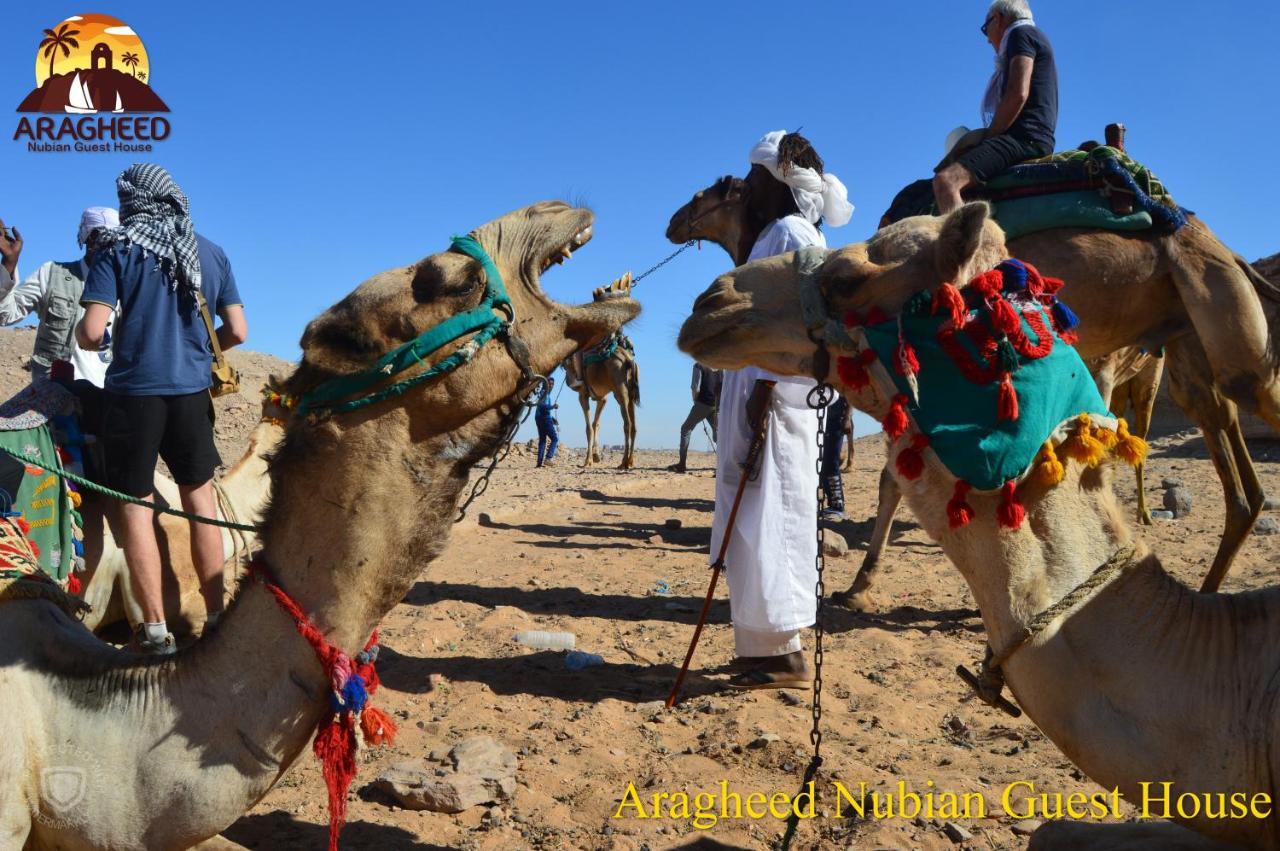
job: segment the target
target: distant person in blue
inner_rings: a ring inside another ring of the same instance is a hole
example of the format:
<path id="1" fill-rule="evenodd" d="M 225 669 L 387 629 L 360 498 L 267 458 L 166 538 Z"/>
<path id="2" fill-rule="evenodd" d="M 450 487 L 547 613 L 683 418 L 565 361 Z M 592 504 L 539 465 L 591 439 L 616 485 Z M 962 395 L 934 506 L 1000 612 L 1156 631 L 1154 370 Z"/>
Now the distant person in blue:
<path id="1" fill-rule="evenodd" d="M 821 516 L 827 521 L 839 521 L 847 519 L 845 512 L 845 505 L 840 457 L 845 435 L 849 413 L 848 401 L 839 394 L 827 409 L 824 422 L 824 438 L 821 477 L 821 485 L 824 491 L 826 504 Z"/>
<path id="2" fill-rule="evenodd" d="M 193 292 L 198 287 L 222 321 L 215 334 L 225 350 L 247 339 L 247 324 L 231 266 L 222 249 L 194 231 L 186 196 L 161 166 L 136 163 L 117 177 L 121 227 L 107 231 L 90 268 L 81 302 L 86 311 L 76 330 L 77 342 L 87 350 L 97 350 L 116 303 L 121 312 L 113 327 L 113 358 L 106 374 L 102 430 L 107 486 L 151 502 L 157 458 L 163 458 L 179 488 L 183 510 L 207 517 L 217 514 L 211 478 L 221 461 L 213 439 L 214 410 L 210 393 L 213 350 Z M 163 608 L 160 557 L 150 508 L 122 503 L 123 546 L 134 591 L 145 615 L 133 642 L 143 653 L 174 653 L 174 637 L 168 632 Z M 215 625 L 223 609 L 223 550 L 220 530 L 210 525 L 191 523 L 191 548 L 208 614 L 207 626 Z"/>
<path id="3" fill-rule="evenodd" d="M 535 422 L 538 433 L 537 467 L 554 466 L 553 460 L 558 446 L 558 422 L 553 413 L 559 406 L 553 402 L 551 394 L 555 384 L 554 378 L 549 378 L 542 393 L 538 399 L 535 414 Z"/>
<path id="4" fill-rule="evenodd" d="M 982 107 L 985 129 L 965 135 L 937 168 L 933 184 L 938 211 L 944 215 L 963 205 L 962 190 L 989 180 L 1016 164 L 1048 155 L 1054 151 L 1058 106 L 1058 82 L 1053 49 L 1046 35 L 1036 27 L 1027 0 L 993 0 L 980 30 L 996 52 L 995 70 L 987 86 Z"/>

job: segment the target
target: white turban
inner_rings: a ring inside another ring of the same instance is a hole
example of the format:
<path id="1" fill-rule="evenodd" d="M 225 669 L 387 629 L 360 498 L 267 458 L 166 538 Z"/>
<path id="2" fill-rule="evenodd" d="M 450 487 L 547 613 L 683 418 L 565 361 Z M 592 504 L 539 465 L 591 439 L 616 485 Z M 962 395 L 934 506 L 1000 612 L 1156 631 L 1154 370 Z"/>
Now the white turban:
<path id="1" fill-rule="evenodd" d="M 82 246 L 86 245 L 90 233 L 97 228 L 116 228 L 120 226 L 118 212 L 115 208 L 95 206 L 85 209 L 82 214 L 77 237 L 78 243 Z"/>
<path id="2" fill-rule="evenodd" d="M 799 212 L 812 224 L 823 218 L 832 227 L 842 226 L 850 220 L 854 207 L 847 201 L 847 189 L 841 181 L 830 173 L 820 175 L 815 169 L 790 166 L 785 174 L 779 169 L 778 152 L 781 140 L 787 131 L 779 130 L 767 134 L 753 147 L 749 155 L 749 162 L 764 166 L 774 178 L 790 187 Z"/>

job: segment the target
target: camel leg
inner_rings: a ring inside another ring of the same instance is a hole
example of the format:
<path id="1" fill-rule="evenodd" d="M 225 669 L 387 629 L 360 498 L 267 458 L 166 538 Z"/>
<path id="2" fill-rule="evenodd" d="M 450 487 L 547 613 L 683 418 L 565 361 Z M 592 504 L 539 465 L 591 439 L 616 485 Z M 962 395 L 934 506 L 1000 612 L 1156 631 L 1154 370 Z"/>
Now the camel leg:
<path id="1" fill-rule="evenodd" d="M 1231 251 L 1219 242 L 1202 222 L 1194 220 L 1177 235 L 1178 250 L 1172 259 L 1173 280 L 1201 342 L 1213 381 L 1229 399 L 1245 410 L 1259 415 L 1280 432 L 1280 372 L 1271 343 L 1268 312 L 1274 313 L 1275 304 L 1260 297 L 1250 276 Z"/>
<path id="2" fill-rule="evenodd" d="M 1130 401 L 1134 414 L 1130 432 L 1145 440 L 1148 437 L 1156 398 L 1164 369 L 1164 358 L 1157 358 L 1129 383 Z M 1138 515 L 1139 522 L 1145 525 L 1154 525 L 1145 497 L 1145 462 L 1136 465 L 1135 472 L 1137 481 Z"/>
<path id="3" fill-rule="evenodd" d="M 616 391 L 615 396 L 619 404 L 623 427 L 624 448 L 623 457 L 618 467 L 621 470 L 629 470 L 634 468 L 634 462 L 632 454 L 634 435 L 634 427 L 633 423 L 634 411 L 628 392 L 624 386 Z"/>
<path id="4" fill-rule="evenodd" d="M 902 498 L 900 489 L 886 465 L 881 472 L 878 495 L 878 510 L 876 520 L 868 545 L 868 550 L 860 569 L 849 589 L 832 595 L 832 603 L 857 611 L 873 611 L 880 605 L 870 590 L 891 530 L 893 517 Z"/>
<path id="5" fill-rule="evenodd" d="M 584 460 L 582 466 L 589 467 L 592 465 L 595 442 L 595 436 L 590 415 L 590 398 L 588 393 L 584 391 L 579 394 L 580 403 L 583 411 L 587 441 L 587 446 Z"/>
<path id="6" fill-rule="evenodd" d="M 607 403 L 608 396 L 604 396 L 597 400 L 596 404 L 595 413 L 591 427 L 592 443 L 592 457 L 593 463 L 599 463 L 604 459 L 598 443 L 598 434 L 602 413 Z"/>
<path id="7" fill-rule="evenodd" d="M 1218 590 L 1236 555 L 1246 539 L 1263 507 L 1264 497 L 1241 433 L 1235 404 L 1220 394 L 1212 384 L 1211 372 L 1204 352 L 1195 337 L 1184 337 L 1170 345 L 1167 356 L 1171 396 L 1200 427 L 1223 488 L 1225 507 L 1224 531 L 1215 558 L 1201 586 L 1201 592 L 1210 593 Z"/>

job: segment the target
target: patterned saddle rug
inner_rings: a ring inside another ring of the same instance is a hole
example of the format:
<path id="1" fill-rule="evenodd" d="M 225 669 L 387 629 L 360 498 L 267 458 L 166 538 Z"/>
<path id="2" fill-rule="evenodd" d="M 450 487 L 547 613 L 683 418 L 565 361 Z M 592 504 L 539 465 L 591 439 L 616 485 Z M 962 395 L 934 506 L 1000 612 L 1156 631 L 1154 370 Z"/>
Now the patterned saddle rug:
<path id="1" fill-rule="evenodd" d="M 1185 224 L 1188 212 L 1174 203 L 1166 189 L 1150 170 L 1114 147 L 1098 146 L 1088 151 L 1078 150 L 1062 152 L 1014 166 L 980 187 L 966 193 L 966 200 L 991 200 L 994 216 L 1010 240 L 1037 231 L 1061 227 L 1084 227 L 1136 232 L 1153 228 L 1166 233 L 1175 232 Z M 882 226 L 910 216 L 936 214 L 931 181 L 925 180 L 910 184 L 897 195 L 882 220 Z"/>

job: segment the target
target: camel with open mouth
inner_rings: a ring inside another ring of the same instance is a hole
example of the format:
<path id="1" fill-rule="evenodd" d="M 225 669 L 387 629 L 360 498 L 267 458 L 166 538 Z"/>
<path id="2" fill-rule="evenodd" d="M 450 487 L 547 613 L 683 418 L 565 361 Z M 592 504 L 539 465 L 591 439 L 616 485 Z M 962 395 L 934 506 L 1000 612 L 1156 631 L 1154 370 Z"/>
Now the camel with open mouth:
<path id="1" fill-rule="evenodd" d="M 1211 818 L 1230 796 L 1280 795 L 1280 755 L 1272 745 L 1277 728 L 1276 682 L 1280 679 L 1280 588 L 1232 595 L 1195 593 L 1174 580 L 1130 529 L 1111 489 L 1110 466 L 1067 460 L 1055 485 L 1045 484 L 1030 475 L 1016 486 L 1024 513 L 1008 520 L 1006 495 L 971 493 L 956 512 L 961 482 L 939 459 L 931 445 L 920 451 L 908 429 L 890 441 L 891 458 L 911 448 L 919 465 L 892 465 L 896 483 L 921 526 L 960 570 L 981 612 L 997 670 L 1029 716 L 1089 778 L 1135 802 L 1143 797 L 1142 783 L 1173 783 L 1174 796 L 1187 795 L 1200 803 L 1197 816 L 1175 819 L 1211 838 L 1248 847 L 1280 848 L 1280 818 L 1270 806 L 1241 818 Z M 814 375 L 817 350 L 811 319 L 802 306 L 802 291 L 825 306 L 826 325 L 816 333 L 834 355 L 855 356 L 868 346 L 870 329 L 855 326 L 841 342 L 832 334 L 848 311 L 901 314 L 922 291 L 933 293 L 950 281 L 962 286 L 1009 257 L 1004 237 L 983 203 L 968 204 L 946 218 L 914 217 L 885 228 L 869 240 L 828 254 L 811 276 L 798 270 L 796 254 L 760 260 L 721 276 L 698 298 L 678 337 L 681 349 L 712 368 L 738 369 L 752 364 L 787 375 Z M 857 409 L 881 420 L 905 397 L 879 359 L 870 364 L 860 390 L 842 382 L 838 357 L 816 377 L 832 382 Z M 1116 310 L 1124 314 L 1129 297 L 1119 297 Z M 1062 274 L 1061 267 L 1045 262 L 1046 273 Z M 1274 422 L 1275 407 L 1261 406 Z M 1234 368 L 1258 370 L 1258 362 Z M 1188 238 L 1204 239 L 1199 227 Z"/>
<path id="2" fill-rule="evenodd" d="M 540 276 L 553 256 L 580 248 L 592 237 L 592 213 L 558 202 L 542 202 L 486 223 L 453 248 L 376 275 L 308 325 L 302 340 L 303 359 L 283 390 L 302 400 L 269 467 L 272 497 L 261 532 L 263 571 L 290 596 L 328 644 L 355 658 L 381 620 L 445 546 L 472 466 L 497 450 L 519 417 L 523 401 L 555 366 L 581 347 L 596 343 L 639 314 L 639 304 L 627 297 L 570 307 L 552 301 L 539 286 Z M 22 599 L 6 602 L 0 624 L 0 714 L 10 720 L 10 734 L 0 756 L 0 844 L 9 847 L 186 849 L 224 830 L 266 794 L 296 760 L 328 710 L 333 683 L 313 648 L 263 580 L 245 584 L 217 628 L 172 658 L 143 658 L 105 645 L 51 601 Z M 61 768 L 84 768 L 85 789 L 74 807 L 63 808 L 46 779 Z M 384 372 L 380 360 L 418 342 L 444 338 L 434 353 Z M 338 400 L 323 410 L 307 404 L 327 393 Z M 354 379 L 364 387 L 356 397 L 341 393 Z"/>

